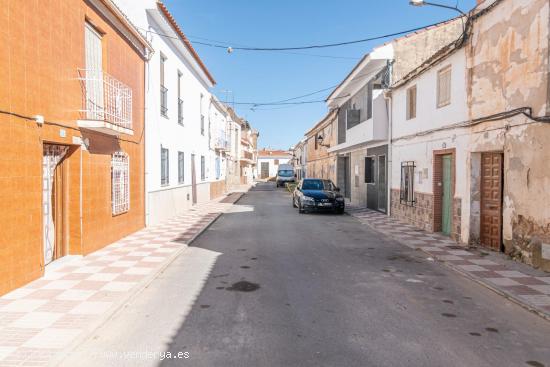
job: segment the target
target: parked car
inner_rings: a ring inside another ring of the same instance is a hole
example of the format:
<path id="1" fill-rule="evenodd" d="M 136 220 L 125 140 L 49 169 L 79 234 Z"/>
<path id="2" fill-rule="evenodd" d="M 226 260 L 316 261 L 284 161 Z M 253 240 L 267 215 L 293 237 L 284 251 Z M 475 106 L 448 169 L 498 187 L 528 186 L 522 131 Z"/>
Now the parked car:
<path id="1" fill-rule="evenodd" d="M 276 179 L 276 187 L 285 186 L 285 183 L 290 182 L 295 182 L 295 174 L 293 166 L 289 164 L 281 164 L 278 168 Z"/>
<path id="2" fill-rule="evenodd" d="M 321 179 L 310 179 L 308 178 L 301 181 L 294 191 L 292 196 L 293 206 L 294 207 L 299 209 L 299 213 L 303 213 L 307 211 L 331 211 L 339 214 L 343 214 L 345 210 L 345 205 L 344 198 L 340 193 L 340 189 L 334 185 L 333 181 Z"/>

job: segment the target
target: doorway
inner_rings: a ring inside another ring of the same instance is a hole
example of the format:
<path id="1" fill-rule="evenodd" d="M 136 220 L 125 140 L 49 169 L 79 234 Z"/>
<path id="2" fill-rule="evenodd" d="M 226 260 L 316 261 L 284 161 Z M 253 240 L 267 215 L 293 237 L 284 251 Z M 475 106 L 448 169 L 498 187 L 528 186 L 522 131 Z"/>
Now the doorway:
<path id="1" fill-rule="evenodd" d="M 343 194 L 345 198 L 350 199 L 351 197 L 351 169 L 350 164 L 351 164 L 349 156 L 339 156 L 337 162 L 337 185 L 343 190 Z"/>
<path id="2" fill-rule="evenodd" d="M 68 203 L 67 190 L 68 186 L 67 181 L 67 170 L 65 158 L 69 149 L 67 146 L 51 144 L 44 144 L 43 147 L 43 236 L 43 248 L 44 266 L 59 258 L 68 254 L 67 237 L 67 230 L 68 226 L 66 204 Z"/>
<path id="3" fill-rule="evenodd" d="M 197 188 L 196 173 L 195 158 L 195 154 L 191 154 L 191 169 L 192 189 L 192 203 L 193 205 L 197 204 Z"/>
<path id="4" fill-rule="evenodd" d="M 489 153 L 482 153 L 481 158 L 481 185 L 480 220 L 480 244 L 491 249 L 498 251 L 502 251 L 502 211 L 503 189 L 503 154 L 499 152 L 491 152 Z"/>
<path id="5" fill-rule="evenodd" d="M 269 162 L 261 162 L 261 177 L 259 178 L 265 179 L 269 177 Z"/>
<path id="6" fill-rule="evenodd" d="M 382 155 L 378 157 L 378 180 L 377 184 L 378 186 L 378 210 L 381 212 L 386 213 L 387 208 L 387 186 L 386 163 L 386 156 Z"/>
<path id="7" fill-rule="evenodd" d="M 441 211 L 441 232 L 446 235 L 450 237 L 452 225 L 452 155 L 443 155 L 442 158 L 442 188 Z"/>

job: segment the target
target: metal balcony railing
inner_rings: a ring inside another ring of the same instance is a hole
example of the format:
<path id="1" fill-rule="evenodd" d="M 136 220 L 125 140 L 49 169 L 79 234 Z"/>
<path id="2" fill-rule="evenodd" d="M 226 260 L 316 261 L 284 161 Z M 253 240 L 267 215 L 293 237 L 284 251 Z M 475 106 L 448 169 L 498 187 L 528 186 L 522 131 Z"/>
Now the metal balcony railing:
<path id="1" fill-rule="evenodd" d="M 255 160 L 252 158 L 254 158 L 252 153 L 246 151 L 242 151 L 241 158 L 244 159 L 251 160 Z"/>
<path id="2" fill-rule="evenodd" d="M 228 142 L 228 140 L 222 137 L 218 137 L 215 141 L 215 148 L 221 150 L 227 150 L 229 145 Z"/>
<path id="3" fill-rule="evenodd" d="M 132 129 L 132 89 L 128 86 L 105 72 L 100 70 L 78 69 L 79 79 L 81 83 L 83 91 L 83 100 L 81 112 L 85 120 L 89 120 L 104 121 L 128 129 Z"/>
<path id="4" fill-rule="evenodd" d="M 167 116 L 168 107 L 167 106 L 167 101 L 168 97 L 167 94 L 168 90 L 165 86 L 161 85 L 160 88 L 160 109 L 161 115 L 166 116 Z"/>
<path id="5" fill-rule="evenodd" d="M 178 124 L 183 125 L 183 101 L 180 97 L 178 100 Z"/>

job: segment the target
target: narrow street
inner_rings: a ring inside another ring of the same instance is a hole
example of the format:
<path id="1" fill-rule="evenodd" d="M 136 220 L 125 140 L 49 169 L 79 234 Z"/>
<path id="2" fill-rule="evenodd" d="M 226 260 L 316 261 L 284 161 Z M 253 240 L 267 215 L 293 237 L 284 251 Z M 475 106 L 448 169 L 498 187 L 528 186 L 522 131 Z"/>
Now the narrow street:
<path id="1" fill-rule="evenodd" d="M 157 365 L 168 366 L 523 366 L 548 366 L 550 362 L 550 323 L 441 265 L 427 260 L 424 253 L 412 250 L 375 232 L 349 215 L 300 214 L 292 207 L 289 194 L 270 183 L 261 183 L 244 196 L 229 213 L 223 215 L 162 273 L 120 310 L 64 361 L 67 366 L 114 365 L 118 366 Z M 116 354 L 128 352 L 158 354 L 151 358 Z M 173 358 L 180 352 L 188 352 L 188 358 Z"/>

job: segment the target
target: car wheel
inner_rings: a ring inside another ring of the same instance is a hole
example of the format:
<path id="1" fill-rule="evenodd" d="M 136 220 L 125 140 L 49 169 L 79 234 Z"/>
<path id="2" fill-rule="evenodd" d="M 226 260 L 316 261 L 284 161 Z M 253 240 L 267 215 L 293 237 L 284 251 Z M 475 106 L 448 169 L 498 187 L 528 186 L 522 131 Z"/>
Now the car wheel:
<path id="1" fill-rule="evenodd" d="M 298 204 L 299 213 L 302 214 L 306 213 L 305 212 L 303 208 L 302 209 L 302 205 L 300 201 Z"/>

